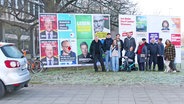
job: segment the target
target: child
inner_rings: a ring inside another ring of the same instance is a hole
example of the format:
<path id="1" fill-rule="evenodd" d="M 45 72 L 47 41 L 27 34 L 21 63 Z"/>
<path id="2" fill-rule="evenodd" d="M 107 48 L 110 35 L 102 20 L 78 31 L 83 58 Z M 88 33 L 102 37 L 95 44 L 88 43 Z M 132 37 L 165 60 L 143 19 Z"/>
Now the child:
<path id="1" fill-rule="evenodd" d="M 120 51 L 120 46 L 119 48 L 116 40 L 117 39 L 114 39 L 112 44 L 110 48 L 110 56 L 112 59 L 112 70 L 115 72 L 119 71 L 119 65 Z"/>

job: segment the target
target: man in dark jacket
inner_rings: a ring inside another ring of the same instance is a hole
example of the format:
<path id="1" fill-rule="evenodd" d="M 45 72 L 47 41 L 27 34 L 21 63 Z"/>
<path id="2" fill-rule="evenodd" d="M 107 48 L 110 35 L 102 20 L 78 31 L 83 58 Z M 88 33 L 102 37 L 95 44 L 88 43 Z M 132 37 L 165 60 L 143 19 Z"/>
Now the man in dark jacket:
<path id="1" fill-rule="evenodd" d="M 98 36 L 95 36 L 95 38 L 92 42 L 90 48 L 90 54 L 91 54 L 94 61 L 94 68 L 96 73 L 98 70 L 97 63 L 98 59 L 101 65 L 103 73 L 105 70 L 105 68 L 102 56 L 103 52 L 103 47 L 101 42 L 98 38 Z"/>
<path id="2" fill-rule="evenodd" d="M 146 41 L 146 38 L 142 38 L 142 42 L 145 44 L 147 51 L 147 55 L 146 53 L 145 60 L 146 63 L 145 66 L 146 64 L 145 69 L 147 72 L 149 69 L 148 70 L 149 64 L 150 54 L 150 50 L 149 45 Z"/>
<path id="3" fill-rule="evenodd" d="M 105 54 L 105 65 L 106 63 L 105 67 L 106 65 L 106 69 L 108 72 L 111 68 L 110 57 L 110 46 L 111 46 L 113 41 L 111 37 L 111 34 L 109 33 L 107 33 L 106 39 L 104 41 L 103 46 Z"/>
<path id="4" fill-rule="evenodd" d="M 128 50 L 129 52 L 130 47 L 133 47 L 133 52 L 135 52 L 136 44 L 135 40 L 132 36 L 133 32 L 127 32 L 127 36 L 124 40 L 124 44 L 125 54 Z"/>
<path id="5" fill-rule="evenodd" d="M 150 50 L 150 54 L 149 65 L 149 70 L 151 70 L 152 62 L 153 64 L 153 71 L 155 71 L 155 67 L 157 63 L 158 47 L 158 45 L 159 44 L 155 43 L 155 38 L 153 38 L 152 37 L 151 42 L 149 46 Z"/>
<path id="6" fill-rule="evenodd" d="M 164 46 L 162 42 L 162 38 L 159 38 L 158 41 L 158 52 L 157 61 L 158 67 L 158 71 L 163 71 L 164 69 L 164 63 L 163 59 L 164 53 Z"/>
<path id="7" fill-rule="evenodd" d="M 135 39 L 132 37 L 132 32 L 128 32 L 127 35 L 127 36 L 124 40 L 124 47 L 125 51 L 127 51 L 131 48 L 129 47 L 133 47 L 133 51 L 135 51 L 136 45 Z"/>

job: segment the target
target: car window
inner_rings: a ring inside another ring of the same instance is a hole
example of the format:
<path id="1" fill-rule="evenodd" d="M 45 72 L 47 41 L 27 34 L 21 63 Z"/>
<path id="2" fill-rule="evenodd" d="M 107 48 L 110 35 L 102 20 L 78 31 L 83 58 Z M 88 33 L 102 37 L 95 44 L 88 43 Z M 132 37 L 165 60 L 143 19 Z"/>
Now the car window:
<path id="1" fill-rule="evenodd" d="M 22 58 L 23 56 L 23 54 L 19 51 L 21 50 L 18 50 L 15 46 L 11 45 L 8 45 L 1 47 L 3 53 L 4 53 L 6 57 L 15 58 Z"/>

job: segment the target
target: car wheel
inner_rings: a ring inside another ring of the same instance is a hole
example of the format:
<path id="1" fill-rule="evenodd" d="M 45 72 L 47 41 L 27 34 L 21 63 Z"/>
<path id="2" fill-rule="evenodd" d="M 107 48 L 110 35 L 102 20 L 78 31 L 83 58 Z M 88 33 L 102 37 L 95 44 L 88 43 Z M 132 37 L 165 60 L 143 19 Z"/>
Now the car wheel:
<path id="1" fill-rule="evenodd" d="M 3 83 L 2 82 L 1 80 L 0 82 L 0 98 L 2 98 L 5 94 L 5 88 Z"/>

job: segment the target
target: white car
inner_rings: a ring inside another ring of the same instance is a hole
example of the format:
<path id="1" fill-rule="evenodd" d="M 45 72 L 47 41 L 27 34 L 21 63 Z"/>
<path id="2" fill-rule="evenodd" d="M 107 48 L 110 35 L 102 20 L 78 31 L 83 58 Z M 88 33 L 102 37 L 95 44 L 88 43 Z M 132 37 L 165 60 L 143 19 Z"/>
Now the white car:
<path id="1" fill-rule="evenodd" d="M 4 96 L 6 93 L 7 92 L 11 92 L 15 90 L 17 90 L 21 88 L 29 86 L 28 85 L 28 83 L 31 77 L 29 71 L 27 69 L 27 60 L 21 52 L 22 51 L 19 51 L 13 43 L 6 43 L 0 42 L 0 98 Z"/>

